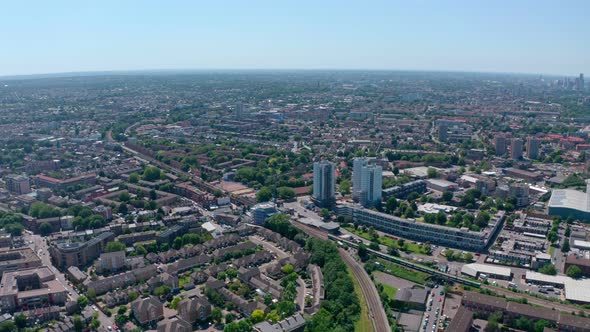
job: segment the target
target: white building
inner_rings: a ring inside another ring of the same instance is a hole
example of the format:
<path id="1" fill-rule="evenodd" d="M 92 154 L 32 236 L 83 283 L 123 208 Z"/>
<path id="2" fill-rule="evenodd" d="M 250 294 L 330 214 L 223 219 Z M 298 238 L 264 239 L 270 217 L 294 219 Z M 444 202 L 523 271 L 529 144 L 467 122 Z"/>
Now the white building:
<path id="1" fill-rule="evenodd" d="M 313 192 L 312 199 L 317 206 L 324 208 L 333 208 L 335 203 L 335 168 L 334 163 L 324 160 L 314 163 L 313 176 L 314 174 Z"/>
<path id="2" fill-rule="evenodd" d="M 377 165 L 371 164 L 371 159 L 365 158 L 356 158 L 353 162 L 353 200 L 360 202 L 364 207 L 376 206 L 381 202 L 382 196 L 382 180 L 383 174 L 382 167 Z"/>

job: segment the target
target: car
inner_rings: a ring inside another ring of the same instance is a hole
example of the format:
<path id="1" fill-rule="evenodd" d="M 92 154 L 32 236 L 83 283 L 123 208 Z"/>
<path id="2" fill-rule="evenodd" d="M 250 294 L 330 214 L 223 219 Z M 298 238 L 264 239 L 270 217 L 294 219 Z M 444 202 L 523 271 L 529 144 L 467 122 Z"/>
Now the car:
<path id="1" fill-rule="evenodd" d="M 107 330 L 111 331 L 112 329 L 112 327 L 111 326 L 107 326 Z"/>
<path id="2" fill-rule="evenodd" d="M 440 295 L 442 296 L 444 293 L 444 292 L 442 289 L 439 294 Z"/>
<path id="3" fill-rule="evenodd" d="M 113 328 L 114 331 L 117 331 L 118 330 L 118 326 L 116 325 L 114 325 Z"/>
<path id="4" fill-rule="evenodd" d="M 442 298 L 443 297 L 439 298 L 439 302 L 442 302 Z"/>

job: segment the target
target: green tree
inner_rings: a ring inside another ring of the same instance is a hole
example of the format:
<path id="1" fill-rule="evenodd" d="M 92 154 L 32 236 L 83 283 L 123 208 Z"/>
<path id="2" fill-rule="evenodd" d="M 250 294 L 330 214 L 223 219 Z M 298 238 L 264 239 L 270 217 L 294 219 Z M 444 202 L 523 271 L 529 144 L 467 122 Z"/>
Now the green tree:
<path id="1" fill-rule="evenodd" d="M 350 194 L 351 190 L 351 184 L 350 180 L 342 180 L 340 183 L 339 187 L 340 191 L 343 195 L 347 195 Z"/>
<path id="2" fill-rule="evenodd" d="M 4 320 L 6 321 L 0 322 L 0 332 L 13 332 L 17 331 L 17 327 L 15 323 L 13 321 L 9 320 Z"/>
<path id="3" fill-rule="evenodd" d="M 89 301 L 87 297 L 83 295 L 80 295 L 77 300 L 77 304 L 79 305 L 80 309 L 83 309 L 88 305 Z"/>
<path id="4" fill-rule="evenodd" d="M 53 231 L 52 225 L 46 222 L 43 222 L 39 227 L 39 231 L 42 236 L 46 236 L 52 233 Z"/>
<path id="5" fill-rule="evenodd" d="M 17 314 L 19 315 L 14 316 L 14 322 L 18 329 L 23 329 L 25 328 L 27 324 L 27 320 L 26 316 L 22 314 Z"/>
<path id="6" fill-rule="evenodd" d="M 281 269 L 284 274 L 287 275 L 291 274 L 294 270 L 294 269 L 293 265 L 289 264 L 283 265 Z"/>
<path id="7" fill-rule="evenodd" d="M 583 273 L 581 269 L 577 266 L 576 265 L 572 265 L 567 269 L 566 273 L 569 277 L 577 279 L 581 277 L 582 277 Z"/>
<path id="8" fill-rule="evenodd" d="M 144 171 L 143 176 L 144 180 L 153 182 L 159 180 L 161 177 L 161 170 L 158 168 L 154 166 L 149 166 L 144 169 Z"/>
<path id="9" fill-rule="evenodd" d="M 453 193 L 450 191 L 444 191 L 442 194 L 442 200 L 445 202 L 449 202 L 451 201 L 453 197 Z"/>
<path id="10" fill-rule="evenodd" d="M 149 199 L 153 201 L 157 199 L 157 195 L 156 191 L 152 189 L 152 190 L 149 191 Z"/>
<path id="11" fill-rule="evenodd" d="M 126 191 L 124 191 L 119 194 L 118 199 L 119 201 L 124 202 L 126 203 L 130 201 L 130 194 Z"/>
<path id="12" fill-rule="evenodd" d="M 170 304 L 170 308 L 172 309 L 176 309 L 178 305 L 178 303 L 182 300 L 181 297 L 177 296 L 175 297 L 174 297 Z"/>
<path id="13" fill-rule="evenodd" d="M 156 287 L 154 290 L 154 295 L 157 296 L 164 296 L 170 294 L 171 290 L 172 290 L 169 286 L 163 285 L 162 286 Z"/>
<path id="14" fill-rule="evenodd" d="M 569 239 L 565 239 L 562 246 L 561 251 L 564 253 L 566 253 L 570 251 L 570 244 Z"/>
<path id="15" fill-rule="evenodd" d="M 74 330 L 77 332 L 82 332 L 85 326 L 85 324 L 84 322 L 79 315 L 75 315 L 73 318 L 73 320 Z"/>
<path id="16" fill-rule="evenodd" d="M 223 314 L 220 308 L 216 307 L 211 311 L 211 318 L 214 322 L 219 323 L 220 323 L 223 317 Z"/>
<path id="17" fill-rule="evenodd" d="M 131 173 L 128 180 L 130 184 L 131 183 L 138 183 L 140 179 L 140 176 L 136 173 Z"/>
<path id="18" fill-rule="evenodd" d="M 429 167 L 427 170 L 427 174 L 428 178 L 434 178 L 438 177 L 438 173 L 436 169 Z"/>
<path id="19" fill-rule="evenodd" d="M 361 261 L 365 262 L 368 258 L 368 251 L 366 246 L 364 243 L 360 243 L 358 247 L 358 256 L 360 257 Z"/>
<path id="20" fill-rule="evenodd" d="M 396 198 L 395 197 L 391 197 L 386 201 L 385 208 L 386 212 L 390 214 L 391 214 L 396 210 L 398 206 L 398 202 Z"/>
<path id="21" fill-rule="evenodd" d="M 267 187 L 264 187 L 260 189 L 256 195 L 257 201 L 260 202 L 265 202 L 270 201 L 273 195 L 271 189 Z"/>
<path id="22" fill-rule="evenodd" d="M 548 263 L 540 268 L 539 271 L 541 273 L 549 275 L 556 275 L 557 273 L 556 269 L 554 265 L 550 263 Z"/>
<path id="23" fill-rule="evenodd" d="M 538 320 L 535 324 L 534 322 L 534 328 L 535 332 L 543 332 L 545 329 L 545 327 L 549 326 L 549 322 L 545 320 L 541 319 L 542 320 Z"/>
<path id="24" fill-rule="evenodd" d="M 110 252 L 123 251 L 126 249 L 126 246 L 122 243 L 118 241 L 114 241 L 107 243 L 107 245 L 105 247 L 105 252 L 110 253 Z"/>
<path id="25" fill-rule="evenodd" d="M 288 187 L 279 187 L 277 191 L 279 199 L 291 199 L 295 197 L 295 192 L 292 188 Z"/>
<path id="26" fill-rule="evenodd" d="M 261 309 L 257 309 L 252 312 L 251 318 L 253 322 L 254 323 L 258 323 L 264 320 L 265 315 L 264 311 L 260 310 Z"/>

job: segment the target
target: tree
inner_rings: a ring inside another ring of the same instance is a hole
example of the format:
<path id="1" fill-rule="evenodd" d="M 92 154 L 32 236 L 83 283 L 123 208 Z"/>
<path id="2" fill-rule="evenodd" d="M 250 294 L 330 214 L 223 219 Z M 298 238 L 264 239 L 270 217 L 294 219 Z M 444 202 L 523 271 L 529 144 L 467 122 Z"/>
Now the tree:
<path id="1" fill-rule="evenodd" d="M 127 311 L 127 306 L 123 305 L 121 305 L 118 309 L 117 314 L 122 315 L 124 315 Z"/>
<path id="2" fill-rule="evenodd" d="M 392 213 L 396 210 L 398 206 L 398 202 L 396 198 L 395 197 L 391 197 L 386 201 L 385 208 L 386 212 L 390 214 Z"/>
<path id="3" fill-rule="evenodd" d="M 291 199 L 295 197 L 295 192 L 292 188 L 288 187 L 280 187 L 277 189 L 278 197 L 281 199 L 287 199 L 285 200 Z"/>
<path id="4" fill-rule="evenodd" d="M 569 225 L 566 228 L 565 233 L 565 237 L 569 237 L 571 234 L 571 229 Z"/>
<path id="5" fill-rule="evenodd" d="M 572 265 L 567 269 L 566 274 L 570 277 L 576 279 L 582 277 L 583 273 L 581 269 L 579 267 L 575 265 Z"/>
<path id="6" fill-rule="evenodd" d="M 251 318 L 253 322 L 254 323 L 258 323 L 264 320 L 265 315 L 264 311 L 260 310 L 261 309 L 257 309 L 252 312 Z"/>
<path id="7" fill-rule="evenodd" d="M 83 295 L 80 295 L 77 300 L 77 303 L 81 310 L 82 309 L 83 309 L 88 305 L 89 301 L 87 297 Z"/>
<path id="8" fill-rule="evenodd" d="M 169 286 L 163 285 L 162 286 L 156 287 L 154 290 L 154 295 L 160 297 L 158 296 L 163 296 L 168 295 L 171 291 L 172 290 Z"/>
<path id="9" fill-rule="evenodd" d="M 14 322 L 16 326 L 20 329 L 21 329 L 25 328 L 27 324 L 27 320 L 26 316 L 22 314 L 17 314 L 19 315 L 14 316 Z"/>
<path id="10" fill-rule="evenodd" d="M 469 253 L 465 253 L 463 256 L 463 260 L 467 262 L 471 262 L 473 259 L 473 254 Z"/>
<path id="11" fill-rule="evenodd" d="M 436 169 L 429 167 L 427 170 L 427 174 L 428 178 L 436 178 L 438 175 L 438 173 Z"/>
<path id="12" fill-rule="evenodd" d="M 417 192 L 414 191 L 412 192 L 407 196 L 407 200 L 410 201 L 414 201 L 420 198 L 420 194 Z"/>
<path id="13" fill-rule="evenodd" d="M 256 195 L 257 201 L 260 202 L 265 202 L 270 201 L 273 195 L 271 189 L 267 187 L 264 187 L 260 189 Z"/>
<path id="14" fill-rule="evenodd" d="M 98 328 L 99 328 L 101 324 L 99 320 L 95 318 L 91 321 L 90 325 L 93 330 L 98 330 Z"/>
<path id="15" fill-rule="evenodd" d="M 123 203 L 122 203 L 118 206 L 117 211 L 122 214 L 126 214 L 128 213 L 128 209 L 127 204 Z"/>
<path id="16" fill-rule="evenodd" d="M 149 191 L 149 199 L 153 201 L 157 199 L 157 195 L 156 191 L 152 189 L 152 190 Z"/>
<path id="17" fill-rule="evenodd" d="M 118 199 L 119 201 L 124 202 L 126 203 L 130 201 L 130 194 L 126 191 L 124 191 L 119 194 Z"/>
<path id="18" fill-rule="evenodd" d="M 320 211 L 320 216 L 321 216 L 325 219 L 329 217 L 330 215 L 330 211 L 326 208 L 322 208 Z"/>
<path id="19" fill-rule="evenodd" d="M 570 244 L 569 239 L 565 239 L 563 244 L 561 250 L 563 253 L 566 253 L 570 251 Z"/>
<path id="20" fill-rule="evenodd" d="M 442 194 L 442 200 L 445 202 L 449 202 L 451 201 L 453 197 L 453 193 L 450 191 L 444 191 Z"/>
<path id="21" fill-rule="evenodd" d="M 13 321 L 9 320 L 4 320 L 6 321 L 0 322 L 0 332 L 13 332 L 17 331 L 17 327 L 15 323 Z"/>
<path id="22" fill-rule="evenodd" d="M 172 309 L 176 309 L 178 305 L 178 303 L 182 300 L 181 297 L 177 296 L 175 296 L 171 302 L 170 304 L 170 308 Z"/>
<path id="23" fill-rule="evenodd" d="M 294 269 L 293 265 L 289 264 L 285 264 L 281 269 L 284 274 L 287 275 L 291 274 L 294 270 Z"/>
<path id="24" fill-rule="evenodd" d="M 551 275 L 556 275 L 557 273 L 556 269 L 554 265 L 550 263 L 548 263 L 539 269 L 539 272 L 544 274 Z"/>
<path id="25" fill-rule="evenodd" d="M 368 251 L 366 246 L 364 243 L 360 243 L 358 247 L 358 254 L 360 258 L 363 262 L 367 260 L 368 258 Z"/>
<path id="26" fill-rule="evenodd" d="M 534 328 L 535 332 L 543 332 L 545 329 L 545 327 L 549 326 L 549 322 L 545 320 L 541 319 L 534 324 Z"/>
<path id="27" fill-rule="evenodd" d="M 214 322 L 219 323 L 220 323 L 223 317 L 223 314 L 220 308 L 216 307 L 212 310 L 211 314 L 211 318 Z"/>
<path id="28" fill-rule="evenodd" d="M 339 187 L 340 188 L 340 192 L 344 195 L 350 194 L 351 190 L 351 184 L 350 180 L 342 180 Z"/>
<path id="29" fill-rule="evenodd" d="M 144 180 L 153 182 L 159 180 L 161 177 L 161 173 L 160 169 L 154 166 L 149 166 L 144 169 L 144 171 L 143 176 Z"/>
<path id="30" fill-rule="evenodd" d="M 225 324 L 229 324 L 233 322 L 235 319 L 236 318 L 234 314 L 230 313 L 229 313 L 225 315 Z"/>
<path id="31" fill-rule="evenodd" d="M 138 183 L 140 179 L 139 175 L 136 173 L 131 173 L 128 180 L 129 183 Z"/>
<path id="32" fill-rule="evenodd" d="M 75 315 L 73 318 L 73 320 L 74 330 L 77 332 L 82 332 L 85 326 L 85 324 L 84 322 L 79 315 Z"/>
<path id="33" fill-rule="evenodd" d="M 107 243 L 107 245 L 105 247 L 105 252 L 110 253 L 110 252 L 123 251 L 126 249 L 126 246 L 122 243 L 118 241 L 114 241 Z"/>
<path id="34" fill-rule="evenodd" d="M 39 231 L 42 236 L 46 236 L 52 233 L 53 231 L 52 225 L 46 222 L 43 222 L 39 227 Z"/>

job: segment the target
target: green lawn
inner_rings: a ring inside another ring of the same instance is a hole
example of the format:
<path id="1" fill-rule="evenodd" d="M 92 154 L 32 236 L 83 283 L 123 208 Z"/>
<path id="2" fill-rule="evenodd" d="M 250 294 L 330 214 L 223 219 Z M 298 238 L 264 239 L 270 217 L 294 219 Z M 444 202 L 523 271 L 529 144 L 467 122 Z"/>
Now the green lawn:
<path id="1" fill-rule="evenodd" d="M 362 292 L 360 285 L 358 281 L 354 275 L 349 267 L 347 267 L 348 273 L 353 282 L 354 286 L 354 290 L 356 295 L 359 300 L 359 304 L 361 309 L 360 315 L 358 320 L 355 324 L 355 332 L 373 331 L 373 326 L 371 321 L 369 317 L 369 312 L 367 304 Z"/>
<path id="2" fill-rule="evenodd" d="M 393 299 L 395 297 L 395 293 L 396 295 L 398 289 L 392 286 L 380 283 L 383 286 L 384 292 L 390 299 Z"/>
<path id="3" fill-rule="evenodd" d="M 186 284 L 191 282 L 191 278 L 190 275 L 179 279 L 179 287 L 181 288 Z"/>
<path id="4" fill-rule="evenodd" d="M 555 251 L 555 247 L 552 245 L 551 245 L 549 250 L 549 254 L 552 256 L 553 256 Z"/>
<path id="5" fill-rule="evenodd" d="M 384 267 L 384 272 L 416 283 L 422 284 L 426 284 L 426 280 L 428 279 L 429 275 L 425 273 L 418 271 L 411 270 L 387 261 L 380 259 L 376 260 Z"/>
<path id="6" fill-rule="evenodd" d="M 426 255 L 421 249 L 420 245 L 416 244 L 406 241 L 404 247 L 404 251 L 422 255 Z M 378 240 L 380 244 L 390 247 L 399 248 L 397 241 L 389 237 L 381 236 Z M 364 232 L 360 230 L 357 230 L 353 227 L 345 227 L 346 230 L 354 234 L 367 240 L 371 241 L 372 239 L 368 232 Z"/>

